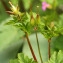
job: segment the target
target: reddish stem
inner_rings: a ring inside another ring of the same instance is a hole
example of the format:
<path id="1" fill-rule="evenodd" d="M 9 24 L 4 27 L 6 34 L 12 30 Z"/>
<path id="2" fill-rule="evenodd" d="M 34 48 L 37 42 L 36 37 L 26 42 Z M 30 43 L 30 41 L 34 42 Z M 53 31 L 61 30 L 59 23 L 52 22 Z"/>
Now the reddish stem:
<path id="1" fill-rule="evenodd" d="M 51 55 L 50 50 L 50 45 L 51 39 L 52 38 L 48 39 L 48 54 L 49 60 Z"/>
<path id="2" fill-rule="evenodd" d="M 35 61 L 37 62 L 37 60 L 33 50 L 31 44 L 27 33 L 25 32 L 26 37 L 30 50 Z"/>

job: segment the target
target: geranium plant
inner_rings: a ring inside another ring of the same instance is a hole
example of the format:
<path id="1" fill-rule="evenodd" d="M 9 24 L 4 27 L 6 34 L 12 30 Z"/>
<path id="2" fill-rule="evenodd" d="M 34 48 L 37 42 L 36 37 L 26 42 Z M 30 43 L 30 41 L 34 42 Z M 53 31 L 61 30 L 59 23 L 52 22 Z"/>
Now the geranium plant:
<path id="1" fill-rule="evenodd" d="M 40 57 L 41 63 L 43 63 L 42 56 L 41 57 L 40 47 L 38 39 L 38 37 L 37 33 L 40 32 L 43 36 L 44 34 L 44 36 L 48 41 L 48 55 L 50 60 L 46 63 L 49 63 L 59 63 L 63 62 L 62 56 L 61 59 L 59 60 L 58 58 L 61 58 L 58 56 L 59 55 L 62 55 L 60 50 L 58 53 L 58 55 L 55 54 L 57 53 L 55 51 L 54 56 L 51 57 L 50 43 L 52 38 L 52 37 L 56 37 L 60 35 L 58 34 L 63 34 L 62 31 L 63 31 L 63 27 L 58 25 L 60 24 L 58 23 L 60 18 L 57 12 L 56 13 L 56 9 L 57 5 L 55 0 L 53 0 L 53 2 L 51 4 L 45 1 L 42 2 L 42 12 L 43 12 L 48 14 L 44 15 L 45 16 L 42 16 L 39 15 L 39 13 L 32 12 L 32 10 L 29 12 L 25 12 L 23 13 L 19 11 L 19 7 L 17 6 L 15 7 L 10 1 L 9 3 L 11 6 L 11 11 L 7 11 L 9 14 L 10 12 L 10 14 L 13 19 L 6 23 L 7 24 L 9 25 L 10 24 L 16 27 L 21 30 L 25 33 L 25 36 L 27 40 L 31 53 L 33 57 L 33 60 L 28 58 L 27 55 L 25 58 L 24 54 L 18 54 L 18 59 L 14 60 L 11 60 L 10 63 L 38 63 L 36 56 L 31 45 L 31 43 L 29 39 L 29 35 L 33 33 L 35 33 L 37 42 L 38 52 Z M 50 57 L 53 59 L 52 62 L 51 61 Z M 39 6 L 37 6 L 37 9 L 39 9 Z M 56 61 L 56 57 L 57 59 L 57 62 Z M 34 15 L 35 13 L 35 17 Z M 48 13 L 47 12 L 50 12 Z"/>

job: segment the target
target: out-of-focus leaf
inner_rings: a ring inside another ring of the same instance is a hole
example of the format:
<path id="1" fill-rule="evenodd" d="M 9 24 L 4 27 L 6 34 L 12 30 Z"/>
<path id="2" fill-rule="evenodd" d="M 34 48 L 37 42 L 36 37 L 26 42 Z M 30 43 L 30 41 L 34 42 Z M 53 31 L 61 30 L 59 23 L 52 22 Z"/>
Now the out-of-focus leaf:
<path id="1" fill-rule="evenodd" d="M 53 3 L 53 0 L 46 0 L 46 2 L 51 3 Z M 45 0 L 40 0 L 43 1 Z"/>
<path id="2" fill-rule="evenodd" d="M 63 3 L 63 1 L 61 0 L 57 0 L 59 5 L 62 5 Z"/>
<path id="3" fill-rule="evenodd" d="M 0 22 L 1 22 L 7 18 L 10 16 L 6 13 L 6 11 L 3 6 L 1 2 L 0 3 Z"/>
<path id="4" fill-rule="evenodd" d="M 19 63 L 17 59 L 13 59 L 15 60 L 10 60 L 10 62 L 8 63 Z"/>
<path id="5" fill-rule="evenodd" d="M 40 50 L 41 52 L 42 58 L 44 62 L 48 60 L 48 44 L 47 39 L 43 38 L 45 37 L 39 33 L 38 32 L 38 37 L 40 46 Z M 33 49 L 38 60 L 38 63 L 40 63 L 40 58 L 39 57 L 37 45 L 36 38 L 35 34 L 33 34 L 29 36 L 30 42 L 31 40 L 31 44 L 33 48 Z M 30 57 L 31 59 L 32 57 L 32 56 L 27 42 L 26 41 L 23 49 L 23 53 Z"/>
<path id="6" fill-rule="evenodd" d="M 31 4 L 32 0 L 23 0 L 24 6 L 26 10 L 28 10 Z"/>
<path id="7" fill-rule="evenodd" d="M 20 38 L 24 35 L 23 32 L 19 30 L 18 32 L 18 29 L 12 26 L 6 25 L 1 24 L 0 27 L 0 32 L 1 30 L 0 37 L 0 63 L 8 63 L 10 59 L 15 58 L 17 53 L 18 53 L 18 51 L 22 44 L 23 40 Z"/>
<path id="8" fill-rule="evenodd" d="M 56 51 L 63 50 L 63 35 L 61 35 L 56 38 L 55 39 L 52 44 L 52 46 L 53 50 L 52 48 L 53 52 L 55 49 Z"/>
<path id="9" fill-rule="evenodd" d="M 17 5 L 19 0 L 9 0 L 15 5 Z"/>

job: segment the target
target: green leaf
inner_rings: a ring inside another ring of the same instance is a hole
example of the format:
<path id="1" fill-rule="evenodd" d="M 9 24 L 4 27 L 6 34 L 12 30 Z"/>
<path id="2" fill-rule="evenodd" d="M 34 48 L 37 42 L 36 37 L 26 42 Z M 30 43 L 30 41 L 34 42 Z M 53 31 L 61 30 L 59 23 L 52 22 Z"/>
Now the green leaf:
<path id="1" fill-rule="evenodd" d="M 10 62 L 8 63 L 18 63 L 20 62 L 16 59 L 14 60 L 10 60 Z"/>
<path id="2" fill-rule="evenodd" d="M 14 20 L 11 20 L 6 23 L 4 24 L 7 25 L 13 24 L 11 25 L 15 24 Z"/>
<path id="3" fill-rule="evenodd" d="M 28 58 L 29 57 L 23 54 L 24 53 L 19 53 L 18 56 L 18 58 L 10 61 L 10 63 L 14 63 L 12 62 L 17 63 L 38 63 L 33 60 Z"/>
<path id="4" fill-rule="evenodd" d="M 9 0 L 15 5 L 17 5 L 19 0 Z"/>
<path id="5" fill-rule="evenodd" d="M 11 59 L 15 58 L 17 53 L 18 53 L 18 51 L 21 46 L 23 42 L 24 41 L 20 38 L 25 34 L 23 32 L 12 26 L 11 26 L 0 24 L 0 32 L 1 30 L 0 37 L 0 63 L 8 63 L 10 59 Z"/>
<path id="6" fill-rule="evenodd" d="M 28 1 L 29 0 L 23 0 L 24 6 L 26 10 L 28 10 L 31 4 L 32 0 Z"/>
<path id="7" fill-rule="evenodd" d="M 63 63 L 63 51 L 59 50 L 58 54 L 57 52 L 53 52 L 55 53 L 51 56 L 50 61 L 49 59 L 47 63 Z"/>
<path id="8" fill-rule="evenodd" d="M 5 9 L 4 6 L 0 0 L 0 24 L 3 20 L 7 20 L 5 19 L 9 18 L 9 15 L 7 14 Z M 6 3 L 6 2 L 5 1 L 5 3 Z"/>

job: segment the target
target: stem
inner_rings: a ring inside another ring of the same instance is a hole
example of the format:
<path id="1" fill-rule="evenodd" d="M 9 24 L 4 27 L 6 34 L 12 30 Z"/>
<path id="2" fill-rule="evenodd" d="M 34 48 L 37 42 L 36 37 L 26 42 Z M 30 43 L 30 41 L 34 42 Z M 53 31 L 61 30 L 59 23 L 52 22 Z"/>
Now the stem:
<path id="1" fill-rule="evenodd" d="M 50 50 L 50 45 L 51 39 L 52 38 L 48 39 L 48 53 L 49 57 L 48 55 L 49 58 L 49 60 L 51 55 Z"/>
<path id="2" fill-rule="evenodd" d="M 30 50 L 35 61 L 37 62 L 37 60 L 33 50 L 29 39 L 27 32 L 25 32 L 26 37 Z"/>
<path id="3" fill-rule="evenodd" d="M 41 62 L 42 63 L 43 63 L 40 51 L 39 43 L 37 33 L 36 31 L 36 37 L 38 49 L 39 54 Z"/>

